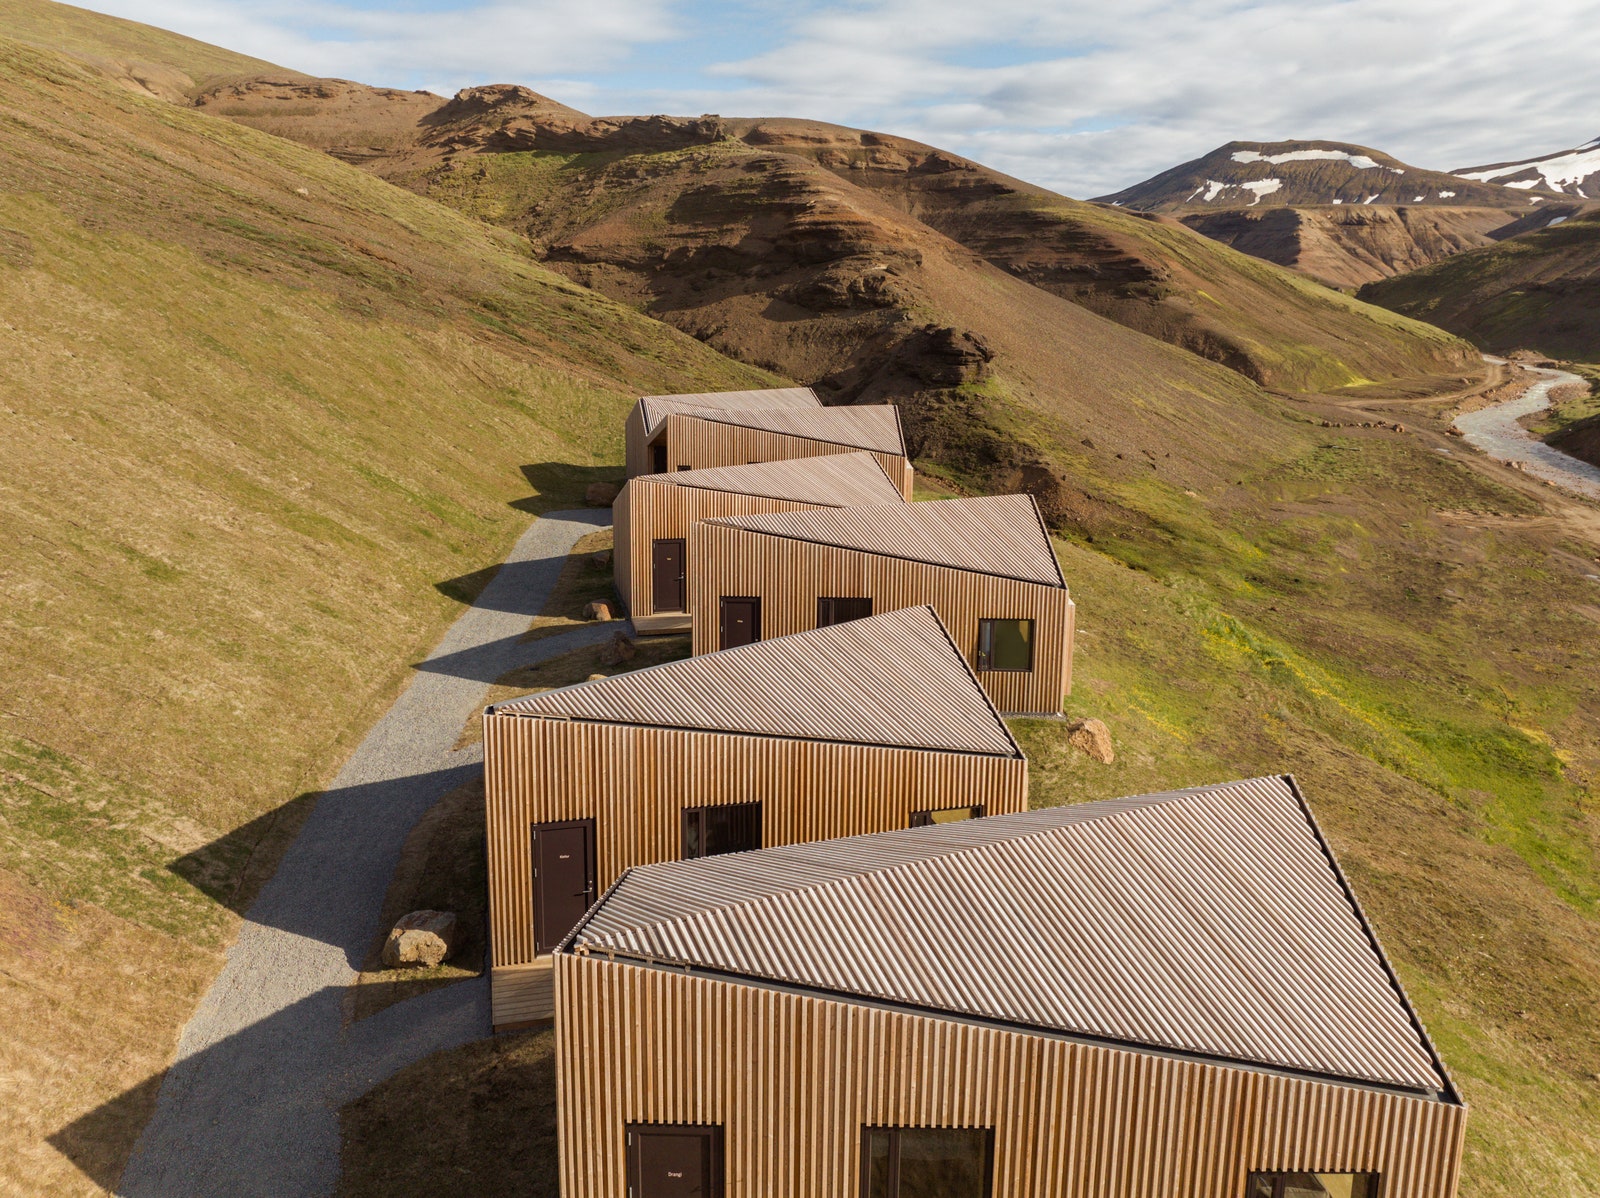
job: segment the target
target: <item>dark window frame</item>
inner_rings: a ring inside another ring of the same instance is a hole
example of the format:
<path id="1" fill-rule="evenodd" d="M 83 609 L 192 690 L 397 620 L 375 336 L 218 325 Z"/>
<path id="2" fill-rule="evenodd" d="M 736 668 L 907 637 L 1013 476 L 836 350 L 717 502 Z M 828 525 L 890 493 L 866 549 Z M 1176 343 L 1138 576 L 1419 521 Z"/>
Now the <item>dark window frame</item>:
<path id="1" fill-rule="evenodd" d="M 1337 1169 L 1277 1169 L 1273 1170 L 1251 1170 L 1247 1176 L 1245 1193 L 1247 1198 L 1252 1198 L 1257 1192 L 1258 1182 L 1265 1181 L 1271 1185 L 1270 1198 L 1283 1198 L 1284 1192 L 1290 1180 L 1296 1177 L 1315 1176 L 1319 1175 L 1364 1178 L 1368 1179 L 1367 1188 L 1357 1198 L 1380 1198 L 1383 1190 L 1383 1176 L 1380 1172 L 1365 1170 Z"/>
<path id="2" fill-rule="evenodd" d="M 712 804 L 683 808 L 680 817 L 680 858 L 685 860 L 700 859 L 728 852 L 752 851 L 748 849 L 723 849 L 713 854 L 703 851 L 708 839 L 707 816 L 711 812 L 732 816 L 736 810 L 753 810 L 753 849 L 761 849 L 764 845 L 763 804 L 761 800 L 751 800 L 739 803 Z M 697 824 L 697 835 L 702 851 L 691 856 L 688 850 L 691 820 Z"/>
<path id="3" fill-rule="evenodd" d="M 984 1158 L 982 1198 L 992 1198 L 994 1192 L 995 1148 L 996 1135 L 994 1127 L 928 1127 L 873 1125 L 862 1125 L 860 1143 L 859 1198 L 871 1198 L 871 1138 L 874 1133 L 887 1133 L 890 1143 L 888 1182 L 889 1198 L 898 1198 L 900 1153 L 899 1141 L 902 1133 L 964 1131 L 984 1132 L 986 1138 Z"/>
<path id="4" fill-rule="evenodd" d="M 624 1125 L 625 1141 L 626 1180 L 630 1198 L 637 1195 L 642 1182 L 636 1134 L 709 1134 L 710 1143 L 708 1189 L 707 1198 L 724 1198 L 725 1150 L 723 1124 L 686 1124 L 628 1123 Z"/>
<path id="5" fill-rule="evenodd" d="M 947 823 L 964 822 L 985 817 L 986 807 L 982 804 L 958 805 L 946 808 L 918 810 L 912 812 L 909 827 L 933 826 L 938 823 Z M 970 814 L 964 820 L 935 821 L 932 817 L 941 811 L 967 810 Z"/>
<path id="6" fill-rule="evenodd" d="M 669 451 L 666 443 L 662 441 L 650 446 L 651 456 L 651 473 L 658 474 L 667 472 L 668 466 Z"/>
<path id="7" fill-rule="evenodd" d="M 1036 641 L 1038 621 L 1032 618 L 1018 617 L 991 617 L 979 619 L 979 624 L 975 671 L 991 673 L 1033 673 L 1036 661 Z M 993 653 L 991 631 L 990 636 L 991 649 L 984 649 L 985 629 L 1001 623 L 1025 624 L 1029 627 L 1027 636 L 1028 662 L 1026 667 L 996 667 L 988 663 Z"/>
<path id="8" fill-rule="evenodd" d="M 819 596 L 817 600 L 816 628 L 829 627 L 859 619 L 870 618 L 873 613 L 873 596 Z M 860 605 L 865 604 L 866 611 L 853 615 L 840 615 L 840 605 Z"/>

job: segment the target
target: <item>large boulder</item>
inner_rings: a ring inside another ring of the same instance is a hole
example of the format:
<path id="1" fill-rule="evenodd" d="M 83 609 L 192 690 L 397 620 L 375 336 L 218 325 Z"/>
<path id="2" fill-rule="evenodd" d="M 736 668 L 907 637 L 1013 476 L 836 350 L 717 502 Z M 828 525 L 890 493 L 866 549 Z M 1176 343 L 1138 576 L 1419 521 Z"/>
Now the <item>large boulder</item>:
<path id="1" fill-rule="evenodd" d="M 1068 726 L 1067 737 L 1069 744 L 1095 760 L 1107 764 L 1113 763 L 1115 756 L 1109 730 L 1102 721 L 1092 718 L 1075 720 Z"/>
<path id="2" fill-rule="evenodd" d="M 386 968 L 434 967 L 446 960 L 454 950 L 458 923 L 455 913 L 432 910 L 419 910 L 406 915 L 391 930 L 382 951 L 382 962 Z"/>
<path id="3" fill-rule="evenodd" d="M 587 604 L 584 610 L 585 618 L 593 621 L 608 622 L 614 618 L 608 603 L 596 600 Z"/>

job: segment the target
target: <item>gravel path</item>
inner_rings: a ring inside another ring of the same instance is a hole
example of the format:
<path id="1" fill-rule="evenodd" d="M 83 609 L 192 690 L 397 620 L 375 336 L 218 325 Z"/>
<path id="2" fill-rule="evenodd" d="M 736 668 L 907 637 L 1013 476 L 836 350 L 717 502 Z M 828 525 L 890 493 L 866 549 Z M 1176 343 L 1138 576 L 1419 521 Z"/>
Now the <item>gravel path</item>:
<path id="1" fill-rule="evenodd" d="M 454 623 L 407 689 L 372 729 L 325 792 L 275 874 L 250 909 L 223 969 L 186 1027 L 155 1107 L 116 1191 L 127 1198 L 293 1198 L 332 1194 L 339 1171 L 338 1108 L 424 1055 L 489 1034 L 488 982 L 484 977 L 431 991 L 348 1027 L 343 1025 L 343 998 L 378 929 L 381 906 L 404 840 L 419 817 L 446 792 L 471 778 L 481 766 L 481 746 L 454 751 L 457 737 L 493 679 L 507 671 L 610 637 L 616 625 L 589 625 L 524 645 L 519 638 L 546 602 L 572 546 L 580 537 L 610 523 L 608 510 L 547 513 L 530 527 L 476 603 Z"/>

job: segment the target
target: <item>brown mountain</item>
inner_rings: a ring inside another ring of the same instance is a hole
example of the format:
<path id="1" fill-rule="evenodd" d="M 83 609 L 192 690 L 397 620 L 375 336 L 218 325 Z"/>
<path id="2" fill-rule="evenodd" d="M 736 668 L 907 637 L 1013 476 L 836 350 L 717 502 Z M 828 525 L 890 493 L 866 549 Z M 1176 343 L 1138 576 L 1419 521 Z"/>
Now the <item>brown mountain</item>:
<path id="1" fill-rule="evenodd" d="M 1234 142 L 1099 201 L 1121 207 L 1171 215 L 1192 229 L 1252 255 L 1298 271 L 1334 287 L 1352 289 L 1494 241 L 1550 219 L 1539 206 L 1549 195 L 1414 167 L 1368 147 L 1328 141 Z"/>
<path id="2" fill-rule="evenodd" d="M 1600 209 L 1588 208 L 1497 244 L 1453 257 L 1417 271 L 1365 286 L 1360 293 L 1363 298 L 1454 331 L 1488 350 L 1534 349 L 1553 356 L 1587 362 L 1600 361 Z"/>
<path id="3" fill-rule="evenodd" d="M 1534 158 L 1455 170 L 1452 174 L 1465 180 L 1488 182 L 1514 189 L 1550 192 L 1586 200 L 1600 198 L 1600 137 L 1578 147 Z"/>
<path id="4" fill-rule="evenodd" d="M 1471 366 L 1458 347 L 1417 326 L 1391 324 L 1341 297 L 1192 235 L 1174 223 L 1069 200 L 945 152 L 904 139 L 807 121 L 653 117 L 588 118 L 521 87 L 476 87 L 447 102 L 340 82 L 262 78 L 213 89 L 197 99 L 207 111 L 311 144 L 463 210 L 526 232 L 548 260 L 581 281 L 622 297 L 722 348 L 816 383 L 840 400 L 901 394 L 907 362 L 946 353 L 916 329 L 931 321 L 951 345 L 1005 340 L 1007 320 L 960 316 L 975 293 L 995 289 L 1011 304 L 1056 311 L 1040 292 L 1233 368 L 1256 382 L 1289 390 L 1328 389 L 1362 379 L 1458 372 Z M 1063 337 L 1086 325 L 1080 310 L 1056 318 Z M 1152 352 L 1131 342 L 1118 356 L 1131 363 Z M 932 360 L 915 369 L 942 377 L 950 368 Z"/>
<path id="5" fill-rule="evenodd" d="M 1242 207 L 1285 207 L 1367 205 L 1379 204 L 1521 209 L 1529 207 L 1530 192 L 1411 166 L 1383 152 L 1349 143 L 1309 140 L 1274 142 L 1232 141 L 1201 157 L 1179 165 L 1121 191 L 1100 197 L 1097 201 L 1142 211 L 1180 213 Z"/>

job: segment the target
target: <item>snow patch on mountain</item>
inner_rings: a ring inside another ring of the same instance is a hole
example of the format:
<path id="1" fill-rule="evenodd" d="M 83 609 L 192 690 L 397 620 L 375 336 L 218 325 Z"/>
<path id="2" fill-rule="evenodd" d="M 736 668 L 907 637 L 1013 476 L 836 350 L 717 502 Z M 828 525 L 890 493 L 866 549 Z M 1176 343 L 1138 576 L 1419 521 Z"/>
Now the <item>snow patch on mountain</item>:
<path id="1" fill-rule="evenodd" d="M 1264 196 L 1276 192 L 1282 188 L 1282 180 L 1275 178 L 1251 181 L 1239 185 L 1242 189 L 1252 192 L 1255 197 L 1251 202 L 1251 206 L 1257 205 Z"/>
<path id="2" fill-rule="evenodd" d="M 1290 151 L 1272 155 L 1264 155 L 1256 151 L 1247 150 L 1235 151 L 1231 156 L 1233 161 L 1241 163 L 1265 162 L 1274 165 L 1297 161 L 1321 161 L 1342 160 L 1359 169 L 1370 169 L 1379 168 L 1381 164 L 1366 155 L 1354 155 L 1345 151 L 1316 149 Z"/>
<path id="3" fill-rule="evenodd" d="M 1521 189 L 1528 189 L 1542 184 L 1556 191 L 1564 191 L 1566 186 L 1578 183 L 1590 176 L 1600 172 L 1600 137 L 1573 150 L 1537 159 L 1479 170 L 1452 172 L 1463 178 L 1486 182 L 1504 179 L 1508 176 L 1528 171 L 1535 172 L 1535 179 L 1505 181 L 1505 186 Z"/>

